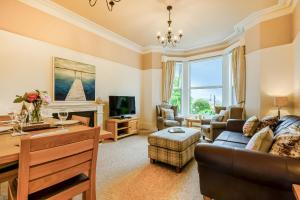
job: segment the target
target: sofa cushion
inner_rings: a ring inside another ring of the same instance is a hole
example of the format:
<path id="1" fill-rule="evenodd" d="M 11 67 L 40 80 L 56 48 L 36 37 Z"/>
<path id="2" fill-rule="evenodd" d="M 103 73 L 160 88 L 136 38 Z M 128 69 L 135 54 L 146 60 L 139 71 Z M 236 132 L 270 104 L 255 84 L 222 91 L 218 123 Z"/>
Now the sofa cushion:
<path id="1" fill-rule="evenodd" d="M 236 148 L 244 149 L 246 146 L 246 144 L 238 143 L 228 141 L 224 141 L 218 140 L 213 143 L 214 145 L 223 146 L 231 147 Z"/>
<path id="2" fill-rule="evenodd" d="M 278 117 L 276 116 L 265 116 L 267 117 L 263 117 L 260 121 L 257 128 L 256 132 L 257 132 L 268 126 L 269 126 L 272 131 L 275 129 L 278 123 Z"/>
<path id="3" fill-rule="evenodd" d="M 268 152 L 273 142 L 273 132 L 269 126 L 268 126 L 255 133 L 254 135 L 247 144 L 246 149 L 255 151 L 264 152 Z"/>
<path id="4" fill-rule="evenodd" d="M 289 115 L 291 116 L 286 116 L 281 119 L 278 124 L 274 131 L 274 135 L 276 136 L 277 134 L 282 133 L 283 130 L 288 128 L 293 125 L 295 125 L 300 126 L 300 117 L 298 116 L 293 116 Z"/>
<path id="5" fill-rule="evenodd" d="M 224 131 L 216 138 L 216 141 L 224 141 L 243 144 L 246 146 L 248 143 L 250 139 L 250 138 L 245 136 L 241 133 L 238 132 Z"/>
<path id="6" fill-rule="evenodd" d="M 300 134 L 280 134 L 276 139 L 270 151 L 271 154 L 281 156 L 291 157 L 296 158 L 300 158 Z"/>
<path id="7" fill-rule="evenodd" d="M 180 126 L 180 122 L 173 120 L 165 120 L 164 123 L 164 125 L 169 127 L 176 126 Z"/>
<path id="8" fill-rule="evenodd" d="M 252 116 L 252 117 L 248 119 L 245 123 L 243 127 L 243 132 L 245 136 L 253 136 L 256 131 L 257 127 L 259 123 L 259 121 L 257 117 L 256 116 Z"/>

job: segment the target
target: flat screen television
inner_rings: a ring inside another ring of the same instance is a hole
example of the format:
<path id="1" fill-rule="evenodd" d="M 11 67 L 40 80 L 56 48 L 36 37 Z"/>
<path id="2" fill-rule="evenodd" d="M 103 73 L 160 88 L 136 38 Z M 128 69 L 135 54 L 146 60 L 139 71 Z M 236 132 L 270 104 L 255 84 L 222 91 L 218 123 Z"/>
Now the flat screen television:
<path id="1" fill-rule="evenodd" d="M 109 96 L 109 113 L 110 117 L 123 117 L 136 114 L 135 99 L 135 97 L 133 96 Z"/>

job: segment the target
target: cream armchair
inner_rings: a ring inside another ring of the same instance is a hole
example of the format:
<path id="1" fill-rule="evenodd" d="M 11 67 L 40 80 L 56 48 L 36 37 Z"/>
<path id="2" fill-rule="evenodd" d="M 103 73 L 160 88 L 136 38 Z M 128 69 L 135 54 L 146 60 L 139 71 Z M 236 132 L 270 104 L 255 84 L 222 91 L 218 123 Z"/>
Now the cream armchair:
<path id="1" fill-rule="evenodd" d="M 178 126 L 182 126 L 182 122 L 184 121 L 184 118 L 178 116 L 177 106 L 167 105 L 168 104 L 163 104 L 161 105 L 157 105 L 156 108 L 157 127 L 158 130 L 161 130 L 170 127 Z M 162 108 L 169 109 L 173 109 L 174 113 L 174 120 L 168 120 L 163 118 L 162 113 Z"/>
<path id="2" fill-rule="evenodd" d="M 228 118 L 229 119 L 243 119 L 243 108 L 241 107 L 236 107 L 234 106 L 226 108 L 227 107 L 217 107 L 216 105 L 215 110 L 215 112 L 216 114 L 220 114 L 221 110 L 226 110 L 228 111 L 228 115 L 223 117 L 223 119 L 222 121 L 202 120 L 201 123 L 201 129 L 202 133 L 205 138 L 210 140 L 213 141 L 218 137 L 220 133 L 224 131 L 226 128 Z"/>

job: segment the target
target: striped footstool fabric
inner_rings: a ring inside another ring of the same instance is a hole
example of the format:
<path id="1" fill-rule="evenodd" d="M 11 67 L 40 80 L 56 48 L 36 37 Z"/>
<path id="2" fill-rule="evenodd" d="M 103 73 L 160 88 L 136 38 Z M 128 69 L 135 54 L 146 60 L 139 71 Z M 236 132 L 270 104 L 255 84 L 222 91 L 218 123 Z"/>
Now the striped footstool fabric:
<path id="1" fill-rule="evenodd" d="M 173 166 L 181 168 L 189 161 L 194 157 L 194 149 L 200 138 L 200 131 L 196 129 L 190 128 L 185 128 L 181 127 L 186 133 L 173 133 L 167 132 L 170 128 L 159 131 L 149 135 L 148 140 L 149 145 L 148 148 L 148 157 L 151 159 L 172 165 Z"/>

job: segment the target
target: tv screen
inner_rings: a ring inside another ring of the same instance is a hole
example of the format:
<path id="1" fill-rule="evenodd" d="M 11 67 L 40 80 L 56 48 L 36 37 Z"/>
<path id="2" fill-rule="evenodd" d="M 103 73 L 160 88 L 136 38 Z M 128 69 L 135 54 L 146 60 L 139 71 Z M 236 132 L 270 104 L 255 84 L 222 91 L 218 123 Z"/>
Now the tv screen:
<path id="1" fill-rule="evenodd" d="M 114 117 L 128 115 L 132 115 L 136 114 L 135 101 L 135 97 L 131 96 L 109 96 L 109 107 L 110 117 Z"/>

